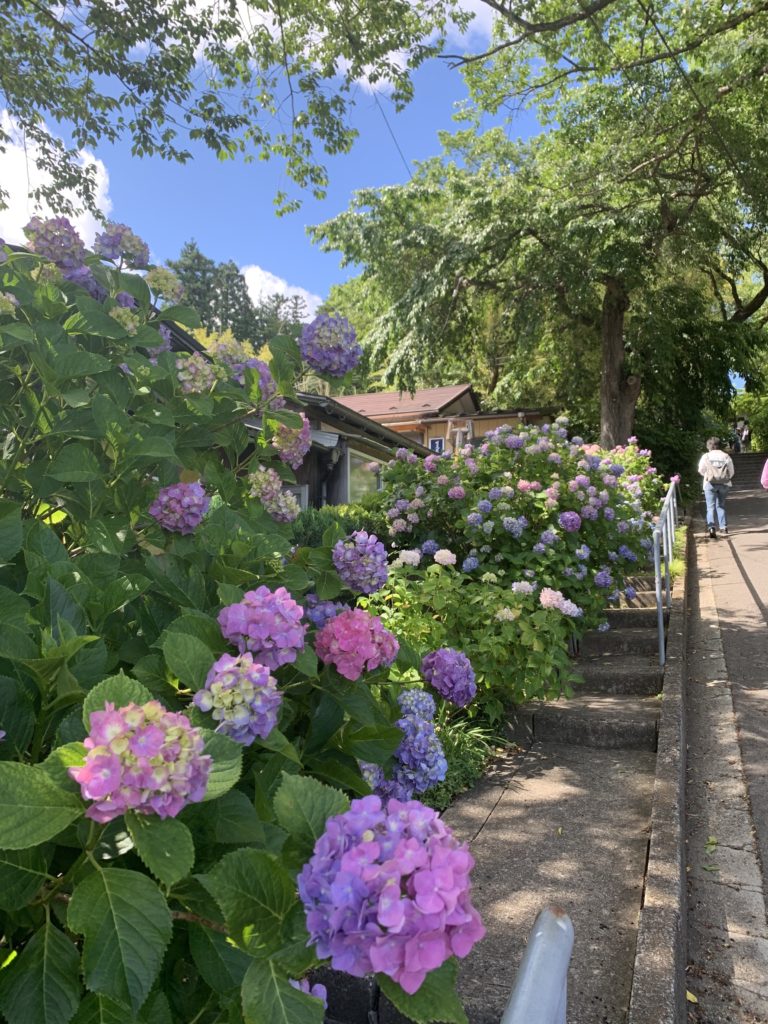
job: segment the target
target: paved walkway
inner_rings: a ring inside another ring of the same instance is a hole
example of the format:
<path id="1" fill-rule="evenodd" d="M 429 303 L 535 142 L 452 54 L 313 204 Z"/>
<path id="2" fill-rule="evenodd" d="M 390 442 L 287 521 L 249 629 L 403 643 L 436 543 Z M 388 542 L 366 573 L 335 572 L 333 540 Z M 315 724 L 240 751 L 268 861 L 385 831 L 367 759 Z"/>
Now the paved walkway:
<path id="1" fill-rule="evenodd" d="M 765 882 L 768 877 L 768 493 L 761 490 L 736 491 L 728 498 L 729 537 L 706 539 L 701 508 L 695 522 L 695 558 L 692 566 L 688 663 L 688 781 L 687 796 L 689 907 L 688 930 L 688 988 L 699 1002 L 689 1004 L 689 1020 L 698 1024 L 762 1024 L 768 1023 L 768 924 L 766 920 Z"/>

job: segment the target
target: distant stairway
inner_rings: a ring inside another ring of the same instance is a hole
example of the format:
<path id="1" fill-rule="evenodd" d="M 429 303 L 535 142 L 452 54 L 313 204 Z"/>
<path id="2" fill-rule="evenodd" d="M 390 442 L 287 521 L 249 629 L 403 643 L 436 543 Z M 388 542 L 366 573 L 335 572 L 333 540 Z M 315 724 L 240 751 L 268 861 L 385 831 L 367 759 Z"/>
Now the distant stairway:
<path id="1" fill-rule="evenodd" d="M 731 453 L 735 472 L 733 482 L 733 490 L 741 490 L 759 488 L 762 469 L 768 457 L 768 452 L 751 452 Z"/>

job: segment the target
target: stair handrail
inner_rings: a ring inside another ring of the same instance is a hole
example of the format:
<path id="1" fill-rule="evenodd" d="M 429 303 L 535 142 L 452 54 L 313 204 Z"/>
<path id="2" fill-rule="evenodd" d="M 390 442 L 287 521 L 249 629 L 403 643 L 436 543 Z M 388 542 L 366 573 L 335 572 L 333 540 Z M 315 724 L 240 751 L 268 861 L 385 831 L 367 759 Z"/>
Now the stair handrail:
<path id="1" fill-rule="evenodd" d="M 567 998 L 567 976 L 574 939 L 573 925 L 567 913 L 556 904 L 543 909 L 536 918 L 501 1024 L 566 1024 Z"/>
<path id="2" fill-rule="evenodd" d="M 661 510 L 654 527 L 652 536 L 657 616 L 659 663 L 662 668 L 665 664 L 666 658 L 664 611 L 671 609 L 671 561 L 673 557 L 675 534 L 679 519 L 677 482 L 672 480 L 662 503 Z"/>

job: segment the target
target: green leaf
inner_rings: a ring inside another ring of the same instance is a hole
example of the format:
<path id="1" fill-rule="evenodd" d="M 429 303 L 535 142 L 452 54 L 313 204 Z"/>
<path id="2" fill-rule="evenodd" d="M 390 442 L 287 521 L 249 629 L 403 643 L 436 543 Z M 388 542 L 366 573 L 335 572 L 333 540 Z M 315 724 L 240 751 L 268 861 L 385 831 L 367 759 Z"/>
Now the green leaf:
<path id="1" fill-rule="evenodd" d="M 159 972 L 165 950 L 171 938 L 172 920 L 166 901 L 157 887 L 146 875 L 117 868 L 110 868 L 93 873 L 76 887 L 70 902 L 67 919 L 69 928 L 84 937 L 83 964 L 85 981 L 88 988 L 118 1001 L 129 1003 L 136 1014 L 145 1001 Z"/>
<path id="2" fill-rule="evenodd" d="M 20 661 L 33 660 L 39 653 L 37 645 L 31 640 L 26 629 L 22 629 L 13 624 L 4 625 L 0 633 L 0 657 L 12 661 Z"/>
<path id="3" fill-rule="evenodd" d="M 224 914 L 231 936 L 244 945 L 253 956 L 265 956 L 278 950 L 284 942 L 284 924 L 297 900 L 295 882 L 278 861 L 265 852 L 253 849 L 242 849 L 226 855 L 202 881 L 214 897 Z"/>
<path id="4" fill-rule="evenodd" d="M 63 447 L 47 470 L 47 475 L 53 479 L 63 483 L 91 482 L 101 479 L 102 472 L 96 457 L 91 450 L 81 443 L 70 443 Z"/>
<path id="5" fill-rule="evenodd" d="M 40 766 L 54 783 L 62 788 L 75 793 L 80 793 L 79 785 L 69 776 L 68 769 L 73 766 L 79 766 L 84 763 L 87 752 L 83 743 L 78 741 L 73 741 L 54 748 L 46 759 L 42 762 Z"/>
<path id="6" fill-rule="evenodd" d="M 293 666 L 298 672 L 307 677 L 313 678 L 317 676 L 318 670 L 318 659 L 315 653 L 308 644 L 297 656 Z"/>
<path id="7" fill-rule="evenodd" d="M 0 1008 L 9 1024 L 67 1024 L 77 1009 L 81 992 L 79 973 L 80 958 L 74 944 L 58 929 L 48 921 L 29 941 L 20 956 L 0 973 Z"/>
<path id="8" fill-rule="evenodd" d="M 323 1024 L 325 1014 L 322 1001 L 299 991 L 290 985 L 289 979 L 281 972 L 274 962 L 256 959 L 249 967 L 242 984 L 242 1001 L 245 1024 Z"/>
<path id="9" fill-rule="evenodd" d="M 210 649 L 205 643 L 193 636 L 186 634 L 166 633 L 162 648 L 168 667 L 184 686 L 194 691 L 201 689 L 212 666 L 214 659 Z"/>
<path id="10" fill-rule="evenodd" d="M 264 845 L 264 826 L 253 805 L 244 792 L 238 789 L 232 789 L 216 800 L 205 811 L 206 819 L 212 825 L 216 842 L 224 844 L 247 845 L 253 844 Z"/>
<path id="11" fill-rule="evenodd" d="M 260 746 L 273 752 L 281 754 L 282 756 L 298 765 L 302 764 L 301 758 L 295 747 L 279 729 L 274 728 L 265 739 L 258 738 L 256 741 Z"/>
<path id="12" fill-rule="evenodd" d="M 59 624 L 59 618 L 63 619 L 70 623 L 78 635 L 86 632 L 86 619 L 82 608 L 69 591 L 50 575 L 47 581 L 47 605 L 48 623 L 51 627 L 54 639 L 60 642 L 61 638 Z"/>
<path id="13" fill-rule="evenodd" d="M 0 908 L 7 910 L 15 910 L 24 907 L 38 891 L 47 878 L 47 860 L 39 847 L 15 851 L 0 851 Z"/>
<path id="14" fill-rule="evenodd" d="M 165 322 L 171 321 L 192 328 L 199 328 L 201 325 L 200 317 L 196 310 L 190 307 L 179 305 L 174 305 L 162 309 L 161 313 L 162 321 Z"/>
<path id="15" fill-rule="evenodd" d="M 222 934 L 197 925 L 189 928 L 189 947 L 194 961 L 204 981 L 216 992 L 227 993 L 239 988 L 251 959 L 249 956 L 236 947 Z"/>
<path id="16" fill-rule="evenodd" d="M 104 996 L 94 993 L 89 993 L 82 1002 L 76 1016 L 70 1024 L 129 1024 L 130 1009 Z"/>
<path id="17" fill-rule="evenodd" d="M 341 593 L 343 586 L 336 572 L 331 570 L 321 570 L 316 573 L 314 589 L 318 597 L 322 600 L 331 600 L 337 597 Z"/>
<path id="18" fill-rule="evenodd" d="M 339 678 L 333 682 L 332 687 L 326 691 L 346 712 L 352 720 L 366 726 L 390 726 L 389 720 L 385 716 L 381 707 L 374 697 L 369 686 L 360 680 L 353 681 Z"/>
<path id="19" fill-rule="evenodd" d="M 36 719 L 35 709 L 30 695 L 19 681 L 7 676 L 0 676 L 0 723 L 7 734 L 0 745 L 0 759 L 20 759 L 20 755 L 25 751 L 33 735 Z M 0 636 L 6 627 L 4 623 Z"/>
<path id="20" fill-rule="evenodd" d="M 115 319 L 105 312 L 101 304 L 83 294 L 78 294 L 76 304 L 82 315 L 83 322 L 89 333 L 99 337 L 114 339 L 126 338 L 126 331 Z"/>
<path id="21" fill-rule="evenodd" d="M 312 754 L 325 748 L 331 738 L 344 723 L 344 713 L 342 708 L 325 692 L 314 709 L 305 741 L 304 750 L 306 754 Z"/>
<path id="22" fill-rule="evenodd" d="M 51 362 L 57 377 L 61 381 L 76 379 L 109 371 L 113 368 L 111 361 L 95 353 L 73 347 L 64 351 L 54 350 L 51 354 Z"/>
<path id="23" fill-rule="evenodd" d="M 401 1013 L 418 1024 L 430 1024 L 437 1021 L 447 1024 L 468 1024 L 468 1019 L 456 992 L 457 963 L 455 958 L 450 958 L 438 968 L 428 973 L 420 988 L 412 996 L 405 993 L 400 986 L 386 975 L 377 974 L 376 978 L 384 994 Z"/>
<path id="24" fill-rule="evenodd" d="M 137 853 L 145 865 L 166 888 L 170 888 L 191 873 L 194 864 L 195 850 L 191 832 L 182 822 L 172 818 L 161 819 L 153 815 L 139 815 L 129 811 L 125 816 L 125 821 L 133 841 Z"/>
<path id="25" fill-rule="evenodd" d="M 128 455 L 129 462 L 136 458 L 171 459 L 176 460 L 178 457 L 172 443 L 164 436 L 157 435 L 141 438 L 131 444 Z"/>
<path id="26" fill-rule="evenodd" d="M 309 856 L 316 841 L 324 832 L 328 818 L 345 812 L 349 807 L 349 800 L 345 794 L 311 777 L 285 774 L 274 798 L 274 810 L 278 823 L 292 836 L 300 842 L 301 851 Z"/>
<path id="27" fill-rule="evenodd" d="M 340 742 L 341 749 L 359 760 L 382 764 L 387 758 L 391 756 L 403 741 L 403 731 L 396 726 L 363 726 L 356 729 L 345 729 Z"/>
<path id="28" fill-rule="evenodd" d="M 82 803 L 79 798 L 55 785 L 40 767 L 12 762 L 1 762 L 0 767 L 0 849 L 20 850 L 39 845 L 54 837 L 84 813 Z"/>
<path id="29" fill-rule="evenodd" d="M 163 642 L 168 634 L 174 633 L 194 637 L 208 646 L 214 657 L 218 656 L 224 648 L 225 642 L 222 636 L 221 629 L 215 618 L 200 611 L 188 610 L 170 623 L 162 637 Z"/>
<path id="30" fill-rule="evenodd" d="M 10 562 L 22 548 L 23 540 L 23 532 L 21 516 L 21 507 L 14 502 L 7 500 L 0 500 L 0 562 Z"/>
<path id="31" fill-rule="evenodd" d="M 212 764 L 205 795 L 204 802 L 216 799 L 231 789 L 239 780 L 242 773 L 242 763 L 243 747 L 225 735 L 202 729 L 205 740 L 204 753 L 212 757 Z"/>
<path id="32" fill-rule="evenodd" d="M 116 675 L 103 680 L 90 690 L 83 703 L 83 720 L 86 730 L 90 728 L 90 712 L 103 710 L 107 702 L 112 703 L 117 708 L 123 707 L 131 703 L 144 704 L 152 699 L 152 694 L 139 682 L 121 672 Z"/>

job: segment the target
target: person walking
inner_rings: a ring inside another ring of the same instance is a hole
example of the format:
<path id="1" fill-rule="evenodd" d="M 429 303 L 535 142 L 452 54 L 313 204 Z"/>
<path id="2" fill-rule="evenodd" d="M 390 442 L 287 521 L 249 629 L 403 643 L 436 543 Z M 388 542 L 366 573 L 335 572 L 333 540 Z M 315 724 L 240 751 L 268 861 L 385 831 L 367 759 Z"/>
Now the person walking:
<path id="1" fill-rule="evenodd" d="M 718 528 L 724 535 L 728 534 L 725 504 L 734 474 L 734 466 L 731 457 L 721 449 L 720 438 L 712 437 L 707 440 L 707 450 L 699 460 L 698 471 L 703 479 L 703 488 L 706 505 L 707 531 L 710 538 L 716 538 Z"/>

